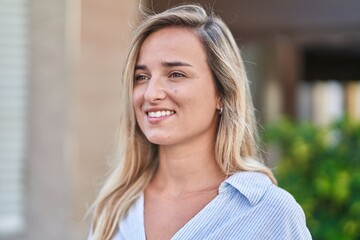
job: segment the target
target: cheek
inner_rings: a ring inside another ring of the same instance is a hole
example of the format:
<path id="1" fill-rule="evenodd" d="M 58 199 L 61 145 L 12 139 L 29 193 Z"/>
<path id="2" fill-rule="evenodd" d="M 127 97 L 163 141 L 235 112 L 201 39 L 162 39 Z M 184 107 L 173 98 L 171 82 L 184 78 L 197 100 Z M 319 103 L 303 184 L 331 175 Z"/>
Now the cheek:
<path id="1" fill-rule="evenodd" d="M 178 92 L 178 91 L 177 87 L 173 86 L 170 86 L 169 89 L 170 89 L 172 94 L 177 94 Z"/>
<path id="2" fill-rule="evenodd" d="M 135 111 L 138 110 L 138 109 L 142 103 L 143 95 L 143 94 L 140 88 L 134 88 L 133 92 L 132 101 L 133 107 Z"/>
<path id="3" fill-rule="evenodd" d="M 143 100 L 142 94 L 138 91 L 133 91 L 132 101 L 132 105 L 136 120 L 137 123 L 139 124 L 141 121 L 141 117 Z"/>

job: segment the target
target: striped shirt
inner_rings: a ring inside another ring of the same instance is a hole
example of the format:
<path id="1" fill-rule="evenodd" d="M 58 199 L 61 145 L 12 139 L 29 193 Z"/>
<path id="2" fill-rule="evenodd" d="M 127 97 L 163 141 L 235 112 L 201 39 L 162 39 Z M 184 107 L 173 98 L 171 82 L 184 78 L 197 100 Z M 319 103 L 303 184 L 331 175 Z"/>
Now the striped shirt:
<path id="1" fill-rule="evenodd" d="M 301 207 L 289 193 L 273 184 L 267 176 L 261 173 L 253 172 L 238 172 L 227 179 L 219 186 L 219 194 L 177 232 L 172 238 L 173 240 L 186 239 L 272 239 L 280 240 L 299 239 L 311 239 L 310 233 L 306 226 L 305 216 Z M 129 210 L 125 218 L 120 222 L 118 231 L 114 239 L 117 240 L 145 240 L 144 215 L 144 198 L 142 194 Z"/>

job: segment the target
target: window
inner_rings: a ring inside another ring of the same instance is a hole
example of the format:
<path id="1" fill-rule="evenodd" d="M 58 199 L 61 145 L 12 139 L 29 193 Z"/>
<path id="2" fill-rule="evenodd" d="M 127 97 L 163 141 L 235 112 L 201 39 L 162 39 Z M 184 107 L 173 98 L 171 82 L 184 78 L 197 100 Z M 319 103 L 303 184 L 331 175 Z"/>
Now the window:
<path id="1" fill-rule="evenodd" d="M 0 3 L 0 237 L 19 232 L 23 230 L 25 221 L 24 212 L 24 170 L 26 143 L 26 100 L 27 96 L 26 92 L 27 74 L 27 5 L 26 0 L 1 0 Z"/>

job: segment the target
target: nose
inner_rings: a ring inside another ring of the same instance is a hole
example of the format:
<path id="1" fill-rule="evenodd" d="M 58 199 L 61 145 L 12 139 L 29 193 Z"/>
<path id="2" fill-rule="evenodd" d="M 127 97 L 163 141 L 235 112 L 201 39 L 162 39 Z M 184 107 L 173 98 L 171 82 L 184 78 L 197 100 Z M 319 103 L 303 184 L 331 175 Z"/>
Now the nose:
<path id="1" fill-rule="evenodd" d="M 165 99 L 166 95 L 166 93 L 164 87 L 164 83 L 163 83 L 161 78 L 157 77 L 152 77 L 148 82 L 146 90 L 144 95 L 144 99 L 147 101 L 151 102 L 151 103 Z"/>

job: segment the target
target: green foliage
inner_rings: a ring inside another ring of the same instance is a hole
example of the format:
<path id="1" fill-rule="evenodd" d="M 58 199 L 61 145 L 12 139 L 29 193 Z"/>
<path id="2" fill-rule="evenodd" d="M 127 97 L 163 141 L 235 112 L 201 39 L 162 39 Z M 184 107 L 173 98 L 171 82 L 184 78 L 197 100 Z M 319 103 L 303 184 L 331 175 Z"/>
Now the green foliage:
<path id="1" fill-rule="evenodd" d="M 264 137 L 265 142 L 276 145 L 281 149 L 281 158 L 275 170 L 275 174 L 281 187 L 290 192 L 303 208 L 307 219 L 307 224 L 314 239 L 339 240 L 360 239 L 360 123 L 344 118 L 328 126 L 318 126 L 312 123 L 296 123 L 283 119 L 267 127 L 267 131 Z"/>

